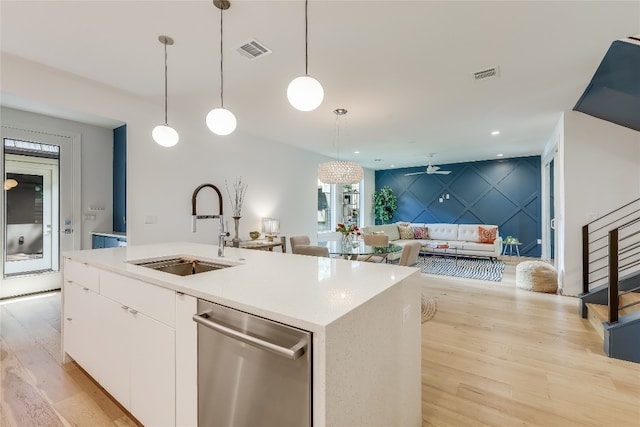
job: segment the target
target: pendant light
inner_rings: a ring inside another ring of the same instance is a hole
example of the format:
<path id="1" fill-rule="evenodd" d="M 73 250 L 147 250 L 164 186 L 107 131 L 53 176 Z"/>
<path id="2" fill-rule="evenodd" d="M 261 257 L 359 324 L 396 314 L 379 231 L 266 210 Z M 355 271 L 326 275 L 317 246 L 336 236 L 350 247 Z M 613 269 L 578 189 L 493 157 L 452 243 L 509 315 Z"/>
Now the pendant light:
<path id="1" fill-rule="evenodd" d="M 324 97 L 324 93 L 322 85 L 315 79 L 308 74 L 308 0 L 305 0 L 305 75 L 296 78 L 289 83 L 287 90 L 287 96 L 291 105 L 298 110 L 303 111 L 311 111 L 316 109 L 322 102 Z"/>
<path id="2" fill-rule="evenodd" d="M 237 120 L 232 112 L 224 108 L 223 85 L 224 87 L 223 70 L 223 10 L 230 8 L 230 2 L 227 0 L 213 0 L 214 5 L 220 9 L 220 87 L 220 107 L 212 109 L 208 114 L 206 118 L 206 123 L 209 129 L 214 133 L 221 136 L 227 135 L 231 133 L 235 130 L 237 124 Z"/>
<path id="3" fill-rule="evenodd" d="M 340 108 L 333 111 L 336 115 L 336 130 L 337 152 L 337 159 L 332 161 L 327 162 L 320 164 L 318 171 L 318 177 L 321 182 L 327 184 L 355 184 L 360 182 L 363 178 L 364 175 L 362 166 L 354 162 L 339 160 L 339 118 L 347 114 L 347 109 Z"/>
<path id="4" fill-rule="evenodd" d="M 170 147 L 176 145 L 179 140 L 179 136 L 176 130 L 169 126 L 167 122 L 167 45 L 173 45 L 174 43 L 173 39 L 165 35 L 161 35 L 157 38 L 164 46 L 164 61 L 165 65 L 164 70 L 165 93 L 164 104 L 164 124 L 156 126 L 152 131 L 152 136 L 155 142 L 160 145 L 166 147 Z"/>

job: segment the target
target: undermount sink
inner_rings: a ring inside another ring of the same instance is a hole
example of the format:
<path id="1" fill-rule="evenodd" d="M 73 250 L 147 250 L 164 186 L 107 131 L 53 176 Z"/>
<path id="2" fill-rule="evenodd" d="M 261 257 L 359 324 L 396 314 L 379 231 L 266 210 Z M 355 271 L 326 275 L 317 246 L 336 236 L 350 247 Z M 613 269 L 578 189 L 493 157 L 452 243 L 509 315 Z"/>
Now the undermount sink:
<path id="1" fill-rule="evenodd" d="M 196 258 L 186 257 L 171 257 L 173 258 L 155 259 L 151 260 L 131 261 L 132 264 L 181 276 L 185 276 L 232 267 L 234 265 L 230 265 L 208 261 L 200 260 Z"/>

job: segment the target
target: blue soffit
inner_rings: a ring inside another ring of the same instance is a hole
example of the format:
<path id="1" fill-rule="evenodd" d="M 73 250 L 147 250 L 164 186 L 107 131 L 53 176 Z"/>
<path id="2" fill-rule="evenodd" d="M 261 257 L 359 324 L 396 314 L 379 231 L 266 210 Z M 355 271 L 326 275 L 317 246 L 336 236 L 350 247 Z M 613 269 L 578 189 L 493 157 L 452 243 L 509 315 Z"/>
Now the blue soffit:
<path id="1" fill-rule="evenodd" d="M 635 36 L 613 42 L 595 73 L 589 85 L 575 106 L 575 110 L 640 132 L 640 37 Z"/>

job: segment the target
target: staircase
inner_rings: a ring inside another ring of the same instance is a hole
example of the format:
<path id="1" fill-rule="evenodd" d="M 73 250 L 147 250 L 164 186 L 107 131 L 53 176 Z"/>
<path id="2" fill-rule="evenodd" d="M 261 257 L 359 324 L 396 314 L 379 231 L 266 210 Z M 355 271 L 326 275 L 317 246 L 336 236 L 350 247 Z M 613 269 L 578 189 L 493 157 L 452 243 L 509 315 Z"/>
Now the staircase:
<path id="1" fill-rule="evenodd" d="M 583 292 L 578 296 L 581 300 L 580 311 L 581 316 L 588 319 L 603 339 L 604 352 L 610 357 L 640 363 L 640 199 L 637 199 L 584 226 L 582 230 L 583 250 Z"/>

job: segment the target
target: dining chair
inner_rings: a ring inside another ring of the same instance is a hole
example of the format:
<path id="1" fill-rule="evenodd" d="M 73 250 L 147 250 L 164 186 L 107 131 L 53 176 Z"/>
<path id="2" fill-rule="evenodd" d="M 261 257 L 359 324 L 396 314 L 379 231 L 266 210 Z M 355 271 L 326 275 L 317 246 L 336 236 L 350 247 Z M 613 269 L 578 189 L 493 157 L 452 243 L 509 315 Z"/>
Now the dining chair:
<path id="1" fill-rule="evenodd" d="M 310 245 L 310 239 L 308 236 L 304 235 L 299 235 L 301 236 L 294 236 L 290 237 L 290 244 L 292 253 L 296 253 L 295 250 L 296 245 Z"/>
<path id="2" fill-rule="evenodd" d="M 364 244 L 367 246 L 380 247 L 385 247 L 389 246 L 389 236 L 384 234 L 378 235 L 364 235 L 363 238 Z M 357 261 L 371 262 L 380 263 L 386 261 L 387 254 L 381 255 L 376 255 L 371 254 L 367 255 L 361 255 L 357 257 Z"/>
<path id="3" fill-rule="evenodd" d="M 292 250 L 293 254 L 307 255 L 321 257 L 329 257 L 329 251 L 328 247 L 324 246 L 307 245 L 303 244 L 297 244 Z"/>
<path id="4" fill-rule="evenodd" d="M 421 243 L 416 241 L 417 242 L 410 242 L 405 244 L 402 251 L 399 262 L 399 265 L 408 266 L 414 266 L 417 262 L 419 255 L 421 247 Z"/>

